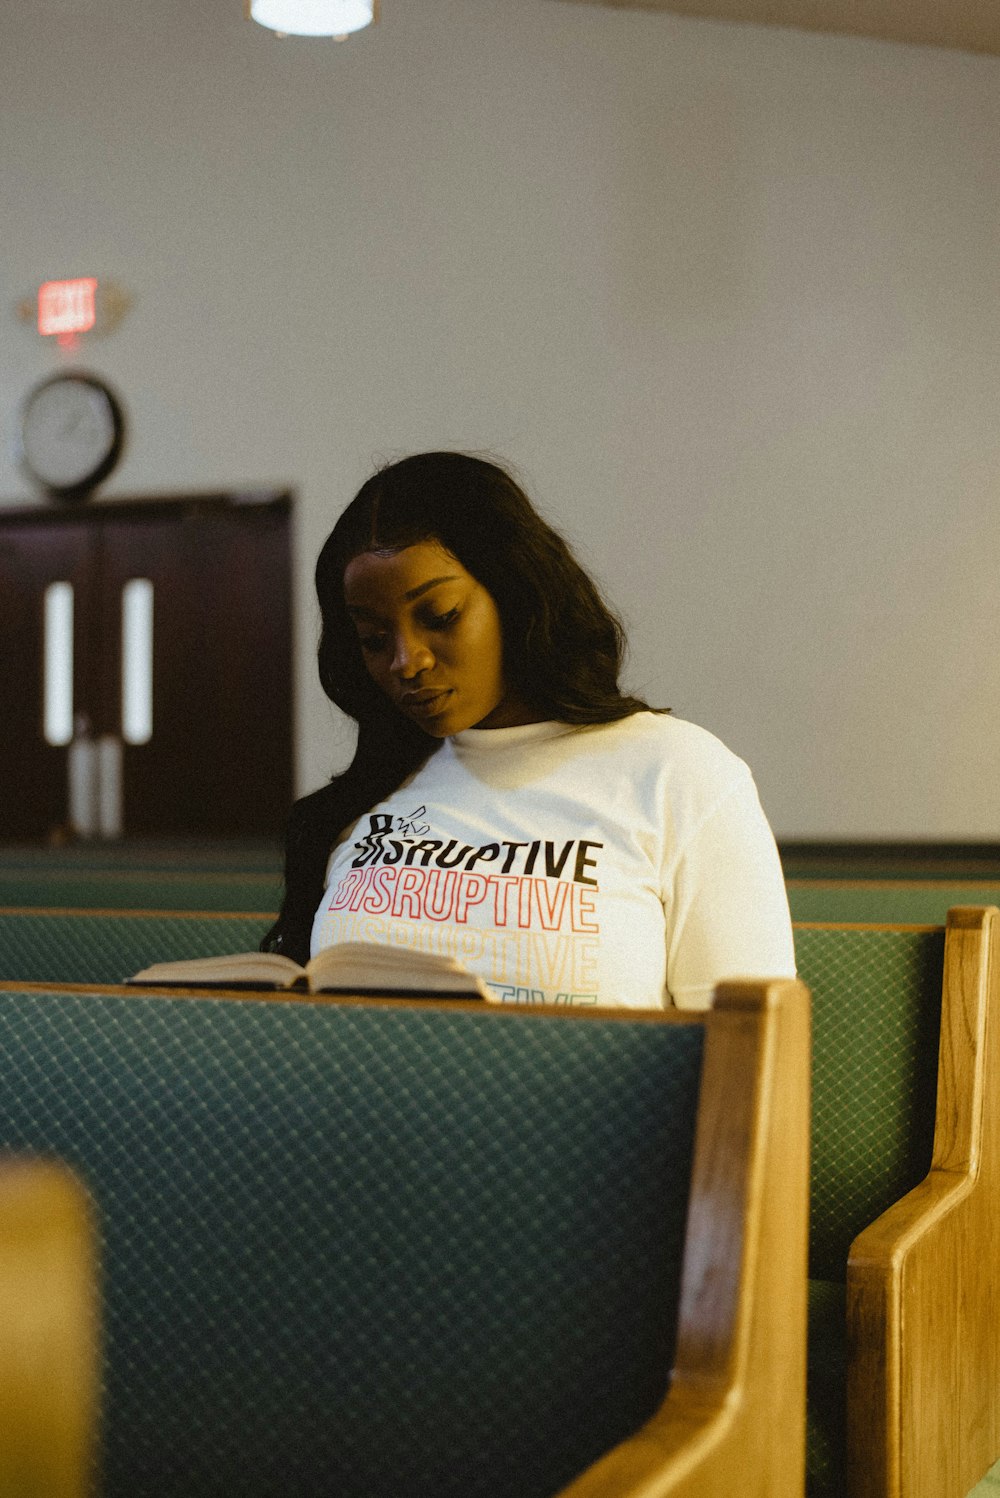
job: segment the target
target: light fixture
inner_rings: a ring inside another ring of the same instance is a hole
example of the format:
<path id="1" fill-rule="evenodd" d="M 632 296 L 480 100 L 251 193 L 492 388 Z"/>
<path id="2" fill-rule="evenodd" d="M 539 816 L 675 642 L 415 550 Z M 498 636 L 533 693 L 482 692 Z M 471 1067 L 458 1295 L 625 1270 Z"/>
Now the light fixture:
<path id="1" fill-rule="evenodd" d="M 370 25 L 378 19 L 378 0 L 246 0 L 246 14 L 261 25 L 282 35 L 343 38 Z"/>

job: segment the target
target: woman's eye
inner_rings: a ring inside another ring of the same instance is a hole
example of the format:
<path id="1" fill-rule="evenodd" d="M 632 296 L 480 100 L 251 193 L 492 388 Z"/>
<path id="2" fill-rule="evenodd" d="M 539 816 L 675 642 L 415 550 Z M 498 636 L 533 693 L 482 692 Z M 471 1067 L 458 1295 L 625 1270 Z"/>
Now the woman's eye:
<path id="1" fill-rule="evenodd" d="M 439 615 L 437 614 L 428 617 L 428 627 L 439 630 L 446 629 L 452 625 L 457 619 L 460 611 L 456 608 Z"/>
<path id="2" fill-rule="evenodd" d="M 359 636 L 359 644 L 361 649 L 365 652 L 371 654 L 377 654 L 385 648 L 388 637 L 386 634 L 372 634 L 374 635 Z"/>

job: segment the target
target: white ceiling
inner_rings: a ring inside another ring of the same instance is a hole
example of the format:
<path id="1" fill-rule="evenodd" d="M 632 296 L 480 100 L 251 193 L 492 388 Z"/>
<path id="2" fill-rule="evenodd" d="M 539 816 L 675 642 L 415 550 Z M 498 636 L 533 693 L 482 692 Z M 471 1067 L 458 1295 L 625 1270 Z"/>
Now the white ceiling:
<path id="1" fill-rule="evenodd" d="M 615 7 L 664 11 L 684 15 L 773 25 L 959 49 L 1000 55 L 1000 0 L 577 0 L 577 3 L 601 3 Z"/>

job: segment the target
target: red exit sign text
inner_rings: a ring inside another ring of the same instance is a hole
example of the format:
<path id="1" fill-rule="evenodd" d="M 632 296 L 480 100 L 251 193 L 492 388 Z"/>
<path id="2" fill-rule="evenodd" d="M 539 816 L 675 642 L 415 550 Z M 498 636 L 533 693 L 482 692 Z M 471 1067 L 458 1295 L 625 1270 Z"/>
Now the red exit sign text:
<path id="1" fill-rule="evenodd" d="M 38 330 L 41 335 L 63 337 L 86 332 L 94 327 L 96 316 L 95 299 L 97 278 L 88 277 L 62 281 L 49 281 L 39 287 L 37 302 L 38 308 Z"/>

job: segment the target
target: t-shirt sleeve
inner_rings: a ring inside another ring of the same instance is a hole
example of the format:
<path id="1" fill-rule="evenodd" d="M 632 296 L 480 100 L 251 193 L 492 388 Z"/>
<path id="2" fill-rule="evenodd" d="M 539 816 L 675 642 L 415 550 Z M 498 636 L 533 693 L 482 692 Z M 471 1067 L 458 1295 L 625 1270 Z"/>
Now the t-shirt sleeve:
<path id="1" fill-rule="evenodd" d="M 715 985 L 725 978 L 795 977 L 793 937 L 784 880 L 776 845 L 749 771 L 743 766 L 743 774 L 688 838 L 672 870 L 667 895 L 667 989 L 677 1008 L 704 1009 L 710 1006 Z"/>

